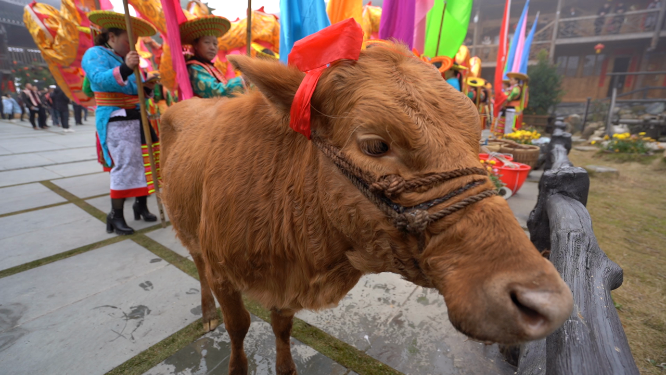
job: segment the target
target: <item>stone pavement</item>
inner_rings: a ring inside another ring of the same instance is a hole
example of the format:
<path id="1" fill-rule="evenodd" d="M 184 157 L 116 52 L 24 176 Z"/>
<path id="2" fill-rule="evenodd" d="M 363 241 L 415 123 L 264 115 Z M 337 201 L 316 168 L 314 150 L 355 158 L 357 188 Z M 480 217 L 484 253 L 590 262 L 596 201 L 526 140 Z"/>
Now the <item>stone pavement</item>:
<path id="1" fill-rule="evenodd" d="M 110 207 L 108 176 L 96 162 L 93 117 L 85 125 L 75 127 L 76 133 L 63 134 L 60 128 L 34 132 L 28 123 L 0 121 L 0 308 L 0 374 L 102 374 L 121 367 L 126 374 L 226 374 L 230 349 L 224 325 L 206 335 L 196 334 L 201 313 L 199 287 L 188 252 L 176 239 L 170 227 L 135 221 L 127 214 L 128 223 L 139 231 L 133 236 L 122 237 L 106 234 L 103 220 Z M 337 307 L 318 313 L 303 311 L 296 316 L 329 341 L 309 346 L 298 340 L 303 335 L 293 339 L 293 354 L 300 374 L 356 374 L 353 362 L 329 350 L 334 341 L 363 357 L 366 363 L 389 366 L 406 374 L 513 374 L 515 369 L 502 360 L 496 345 L 488 346 L 471 341 L 453 329 L 448 319 L 444 300 L 436 291 L 417 287 L 393 274 L 366 275 Z M 260 311 L 249 309 L 255 314 L 245 345 L 252 374 L 273 374 L 275 355 L 274 337 L 270 325 L 260 318 Z M 509 202 L 523 228 L 536 199 L 536 183 L 533 175 Z M 189 329 L 195 329 L 192 339 L 174 347 L 173 341 Z M 156 213 L 155 199 L 151 197 L 148 202 Z M 349 369 L 339 363 L 352 363 Z"/>

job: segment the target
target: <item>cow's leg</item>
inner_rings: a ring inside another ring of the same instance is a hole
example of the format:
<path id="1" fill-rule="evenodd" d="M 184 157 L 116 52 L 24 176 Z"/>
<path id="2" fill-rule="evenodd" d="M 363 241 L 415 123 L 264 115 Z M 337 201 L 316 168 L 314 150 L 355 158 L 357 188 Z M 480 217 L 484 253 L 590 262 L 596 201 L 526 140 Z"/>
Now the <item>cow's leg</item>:
<path id="1" fill-rule="evenodd" d="M 293 320 L 295 312 L 292 310 L 283 310 L 273 309 L 271 312 L 271 320 L 272 328 L 276 338 L 276 347 L 277 351 L 276 366 L 276 375 L 293 375 L 297 374 L 296 368 L 292 358 L 290 347 L 290 338 Z"/>
<path id="2" fill-rule="evenodd" d="M 248 370 L 248 364 L 246 356 L 244 352 L 243 343 L 245 337 L 249 329 L 251 321 L 250 315 L 243 303 L 240 292 L 233 290 L 225 280 L 217 281 L 212 284 L 214 294 L 220 303 L 225 327 L 230 337 L 231 343 L 231 352 L 229 366 L 229 375 L 246 375 Z"/>
<path id="3" fill-rule="evenodd" d="M 217 313 L 215 300 L 211 291 L 208 280 L 205 264 L 201 252 L 197 251 L 198 252 L 190 252 L 196 266 L 200 280 L 202 304 L 202 318 L 204 331 L 207 332 L 214 330 L 219 324 L 218 314 Z"/>

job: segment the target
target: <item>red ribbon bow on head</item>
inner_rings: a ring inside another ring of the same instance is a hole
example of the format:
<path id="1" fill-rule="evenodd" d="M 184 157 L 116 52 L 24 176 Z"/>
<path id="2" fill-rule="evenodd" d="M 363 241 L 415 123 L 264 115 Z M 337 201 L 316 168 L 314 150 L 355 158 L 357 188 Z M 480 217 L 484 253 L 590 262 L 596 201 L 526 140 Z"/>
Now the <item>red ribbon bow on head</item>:
<path id="1" fill-rule="evenodd" d="M 353 18 L 349 18 L 302 39 L 295 43 L 289 56 L 289 65 L 293 65 L 306 74 L 295 95 L 290 112 L 290 127 L 295 131 L 304 135 L 307 139 L 311 139 L 311 115 L 310 106 L 312 97 L 318 81 L 326 67 L 333 62 L 343 59 L 358 61 L 363 41 L 363 30 Z"/>

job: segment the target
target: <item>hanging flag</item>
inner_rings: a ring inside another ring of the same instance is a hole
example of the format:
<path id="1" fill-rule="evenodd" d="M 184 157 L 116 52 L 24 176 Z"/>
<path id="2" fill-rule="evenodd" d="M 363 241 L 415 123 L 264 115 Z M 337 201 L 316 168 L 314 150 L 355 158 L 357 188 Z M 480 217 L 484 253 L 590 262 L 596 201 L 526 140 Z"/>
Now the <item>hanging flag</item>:
<path id="1" fill-rule="evenodd" d="M 324 0 L 280 0 L 280 61 L 287 63 L 289 54 L 295 42 L 305 37 L 315 33 L 331 25 L 326 10 L 326 5 Z"/>
<path id="2" fill-rule="evenodd" d="M 526 21 L 526 18 L 529 5 L 529 0 L 527 0 L 520 18 L 510 45 L 509 52 L 507 59 L 507 63 L 504 71 L 505 79 L 506 77 L 506 73 L 510 72 L 513 67 L 516 58 L 520 59 L 522 56 L 516 54 L 517 48 L 519 43 L 520 35 L 520 30 L 523 30 L 523 39 L 524 37 L 524 25 Z"/>
<path id="3" fill-rule="evenodd" d="M 184 57 L 181 52 L 182 48 L 179 25 L 187 21 L 180 4 L 179 0 L 161 0 L 162 8 L 166 24 L 167 40 L 168 48 L 171 52 L 171 59 L 177 85 L 181 100 L 185 100 L 192 97 L 193 93 Z"/>
<path id="4" fill-rule="evenodd" d="M 524 15 L 525 18 L 523 20 L 519 30 L 517 30 L 518 36 L 518 43 L 516 47 L 515 59 L 510 71 L 517 72 L 521 64 L 522 59 L 525 45 L 525 35 L 527 23 L 528 11 Z"/>
<path id="5" fill-rule="evenodd" d="M 529 34 L 526 39 L 520 66 L 519 67 L 518 72 L 525 74 L 527 74 L 527 68 L 530 52 L 531 46 L 537 26 L 539 16 L 539 12 L 537 14 Z"/>
<path id="6" fill-rule="evenodd" d="M 506 95 L 502 92 L 502 82 L 504 74 L 504 67 L 506 62 L 507 52 L 507 37 L 509 25 L 511 0 L 506 0 L 505 5 L 504 13 L 500 30 L 498 51 L 497 55 L 494 84 L 494 95 L 495 99 L 494 112 L 497 117 L 503 104 L 506 99 Z"/>
<path id="7" fill-rule="evenodd" d="M 412 49 L 414 40 L 414 28 L 416 0 L 385 0 L 383 4 L 380 25 L 379 35 L 380 39 L 395 39 L 407 45 L 410 50 Z"/>
<path id="8" fill-rule="evenodd" d="M 455 56 L 463 42 L 467 33 L 473 2 L 472 0 L 435 0 L 432 8 L 429 12 L 427 17 L 425 46 L 425 50 L 424 54 L 431 57 L 440 56 L 447 56 L 452 58 Z M 442 23 L 442 14 L 446 3 L 446 8 L 444 12 L 444 17 Z M 439 51 L 437 47 L 439 39 Z"/>
<path id="9" fill-rule="evenodd" d="M 329 0 L 326 10 L 331 24 L 334 24 L 349 18 L 353 18 L 357 23 L 362 24 L 362 17 L 363 7 L 362 0 Z"/>
<path id="10" fill-rule="evenodd" d="M 414 41 L 413 48 L 422 53 L 424 51 L 425 43 L 425 39 L 427 15 L 430 10 L 434 4 L 434 0 L 416 0 L 415 17 L 415 22 Z"/>

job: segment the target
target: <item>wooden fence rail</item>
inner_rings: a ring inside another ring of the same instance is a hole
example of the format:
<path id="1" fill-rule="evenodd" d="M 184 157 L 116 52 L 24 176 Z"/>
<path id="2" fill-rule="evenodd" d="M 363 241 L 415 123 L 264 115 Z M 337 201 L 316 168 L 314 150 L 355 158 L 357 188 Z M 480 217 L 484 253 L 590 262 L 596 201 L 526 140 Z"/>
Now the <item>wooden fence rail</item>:
<path id="1" fill-rule="evenodd" d="M 565 125 L 558 120 L 547 152 L 546 169 L 539 183 L 539 194 L 537 203 L 529 218 L 528 225 L 532 242 L 539 251 L 550 250 L 550 259 L 571 289 L 574 297 L 574 311 L 562 327 L 544 339 L 522 345 L 517 360 L 518 374 L 528 375 L 619 374 L 639 374 L 617 312 L 609 292 L 621 286 L 623 279 L 623 270 L 600 249 L 593 231 L 590 216 L 586 208 L 590 182 L 587 172 L 582 168 L 573 166 L 567 156 L 571 146 L 571 135 L 563 131 Z"/>

